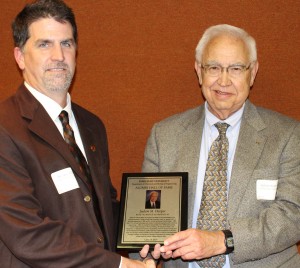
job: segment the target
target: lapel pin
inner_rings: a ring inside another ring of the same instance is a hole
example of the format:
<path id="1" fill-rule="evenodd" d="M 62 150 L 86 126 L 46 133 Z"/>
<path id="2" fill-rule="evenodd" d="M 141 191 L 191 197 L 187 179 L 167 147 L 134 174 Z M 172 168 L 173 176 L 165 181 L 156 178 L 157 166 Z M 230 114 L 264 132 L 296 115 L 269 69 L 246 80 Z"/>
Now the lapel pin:
<path id="1" fill-rule="evenodd" d="M 96 150 L 96 146 L 95 145 L 91 145 L 90 147 L 91 151 L 95 152 Z"/>

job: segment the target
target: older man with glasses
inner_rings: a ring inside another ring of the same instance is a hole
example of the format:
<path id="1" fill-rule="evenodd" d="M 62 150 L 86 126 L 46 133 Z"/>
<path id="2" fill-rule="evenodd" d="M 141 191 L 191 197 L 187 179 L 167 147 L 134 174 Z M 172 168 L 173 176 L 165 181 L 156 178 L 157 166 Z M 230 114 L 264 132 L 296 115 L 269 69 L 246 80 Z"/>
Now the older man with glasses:
<path id="1" fill-rule="evenodd" d="M 188 217 L 189 229 L 175 234 L 165 240 L 160 250 L 165 260 L 164 267 L 265 267 L 300 267 L 300 256 L 295 245 L 300 239 L 300 128 L 299 122 L 275 112 L 253 105 L 248 99 L 249 94 L 258 70 L 258 64 L 255 40 L 244 30 L 230 25 L 215 25 L 205 31 L 197 46 L 195 68 L 205 101 L 204 105 L 171 117 L 154 125 L 147 143 L 143 167 L 143 172 L 160 172 L 189 171 L 189 204 Z"/>

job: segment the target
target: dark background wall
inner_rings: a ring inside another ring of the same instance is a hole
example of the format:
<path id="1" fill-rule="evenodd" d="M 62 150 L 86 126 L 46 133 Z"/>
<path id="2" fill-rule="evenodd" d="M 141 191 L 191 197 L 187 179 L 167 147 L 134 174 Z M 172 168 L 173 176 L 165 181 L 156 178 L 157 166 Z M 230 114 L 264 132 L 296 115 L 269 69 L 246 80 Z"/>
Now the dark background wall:
<path id="1" fill-rule="evenodd" d="M 258 56 L 260 67 L 250 98 L 254 103 L 277 111 L 300 120 L 300 77 L 299 73 L 300 51 L 300 27 L 299 23 L 300 1 L 288 0 L 223 0 L 215 1 L 193 0 L 186 1 L 172 0 L 122 0 L 110 1 L 88 0 L 84 1 L 68 0 L 65 2 L 72 7 L 76 15 L 79 32 L 79 46 L 77 72 L 72 91 L 72 99 L 101 117 L 107 128 L 111 161 L 111 176 L 114 184 L 120 193 L 121 176 L 123 172 L 139 172 L 142 164 L 144 147 L 153 123 L 168 116 L 203 103 L 194 68 L 194 49 L 204 30 L 214 24 L 226 23 L 244 28 L 257 40 Z M 0 33 L 0 101 L 13 93 L 22 81 L 13 57 L 13 45 L 10 25 L 14 17 L 28 1 L 20 0 L 1 0 Z"/>

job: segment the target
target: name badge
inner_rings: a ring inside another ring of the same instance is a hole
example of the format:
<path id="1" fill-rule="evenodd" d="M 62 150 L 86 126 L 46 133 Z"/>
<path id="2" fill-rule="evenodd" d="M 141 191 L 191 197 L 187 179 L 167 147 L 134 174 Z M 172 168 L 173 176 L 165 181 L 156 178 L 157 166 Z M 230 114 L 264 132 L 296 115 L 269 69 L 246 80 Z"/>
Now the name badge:
<path id="1" fill-rule="evenodd" d="M 78 182 L 77 181 L 71 168 L 70 167 L 58 171 L 51 174 L 52 179 L 57 190 L 59 194 L 60 194 L 79 188 Z"/>
<path id="2" fill-rule="evenodd" d="M 277 190 L 278 180 L 257 180 L 256 186 L 257 200 L 275 200 L 276 192 Z"/>

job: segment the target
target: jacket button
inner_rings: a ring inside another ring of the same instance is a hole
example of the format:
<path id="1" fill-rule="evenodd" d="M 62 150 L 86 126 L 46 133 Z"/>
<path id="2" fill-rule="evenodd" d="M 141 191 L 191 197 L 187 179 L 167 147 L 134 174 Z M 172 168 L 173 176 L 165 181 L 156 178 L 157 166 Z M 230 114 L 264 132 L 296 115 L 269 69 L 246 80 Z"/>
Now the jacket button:
<path id="1" fill-rule="evenodd" d="M 91 197 L 88 195 L 84 197 L 84 201 L 86 202 L 90 202 L 91 201 Z"/>
<path id="2" fill-rule="evenodd" d="M 102 237 L 98 237 L 97 240 L 98 243 L 102 243 L 103 242 L 103 238 Z"/>

